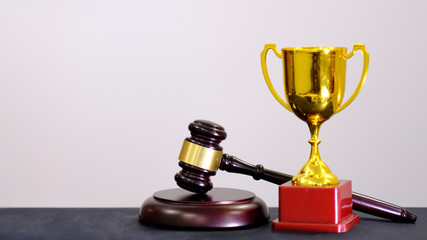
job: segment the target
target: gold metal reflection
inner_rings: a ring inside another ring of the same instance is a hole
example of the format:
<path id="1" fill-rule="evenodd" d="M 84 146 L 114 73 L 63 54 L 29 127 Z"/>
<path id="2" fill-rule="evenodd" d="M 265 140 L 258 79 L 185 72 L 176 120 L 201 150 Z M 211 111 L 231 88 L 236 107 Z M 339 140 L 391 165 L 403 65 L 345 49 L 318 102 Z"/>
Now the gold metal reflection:
<path id="1" fill-rule="evenodd" d="M 339 180 L 331 171 L 325 163 L 321 160 L 319 152 L 318 146 L 321 141 L 318 137 L 320 126 L 333 115 L 341 111 L 349 105 L 356 97 L 363 86 L 367 73 L 369 61 L 369 55 L 363 44 L 355 44 L 352 51 L 347 55 L 347 48 L 333 47 L 306 47 L 284 48 L 279 52 L 274 44 L 267 44 L 261 54 L 261 61 L 263 74 L 269 89 L 278 102 L 288 110 L 292 112 L 299 118 L 308 124 L 310 131 L 311 137 L 309 141 L 311 145 L 311 153 L 308 161 L 293 179 L 293 184 L 303 186 L 325 186 L 338 184 Z M 364 58 L 364 64 L 361 79 L 355 91 L 346 102 L 342 105 L 345 87 L 346 60 L 353 56 L 357 50 L 361 50 Z M 272 85 L 267 72 L 266 59 L 267 53 L 271 48 L 275 55 L 283 60 L 285 101 L 279 96 Z"/>
<path id="2" fill-rule="evenodd" d="M 212 171 L 217 171 L 223 154 L 223 152 L 198 145 L 188 141 L 184 140 L 183 146 L 180 153 L 179 158 L 180 161 L 187 163 L 191 165 Z"/>

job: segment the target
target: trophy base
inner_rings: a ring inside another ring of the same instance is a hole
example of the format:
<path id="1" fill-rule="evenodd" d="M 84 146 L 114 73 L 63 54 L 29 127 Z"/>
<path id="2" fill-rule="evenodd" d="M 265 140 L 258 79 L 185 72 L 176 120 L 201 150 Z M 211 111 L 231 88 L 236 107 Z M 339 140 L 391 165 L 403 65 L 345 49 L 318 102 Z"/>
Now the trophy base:
<path id="1" fill-rule="evenodd" d="M 338 224 L 318 223 L 308 223 L 286 222 L 280 222 L 279 219 L 272 221 L 272 230 L 281 230 L 302 231 L 323 232 L 342 233 L 346 232 L 359 223 L 360 219 L 359 215 L 355 214 L 351 214 L 347 219 Z"/>
<path id="2" fill-rule="evenodd" d="M 359 215 L 352 213 L 352 196 L 351 181 L 347 180 L 341 180 L 339 184 L 333 187 L 314 187 L 294 186 L 291 181 L 279 186 L 279 218 L 272 222 L 272 230 L 314 231 L 321 232 L 334 232 L 339 233 L 346 232 L 359 223 L 360 219 Z"/>
<path id="3" fill-rule="evenodd" d="M 172 189 L 160 191 L 155 193 L 144 202 L 139 212 L 139 221 L 147 225 L 163 228 L 184 229 L 224 229 L 249 228 L 259 226 L 268 222 L 269 218 L 269 211 L 264 201 L 257 197 L 251 192 L 237 189 L 219 188 L 214 188 L 206 194 L 195 194 L 182 189 Z"/>

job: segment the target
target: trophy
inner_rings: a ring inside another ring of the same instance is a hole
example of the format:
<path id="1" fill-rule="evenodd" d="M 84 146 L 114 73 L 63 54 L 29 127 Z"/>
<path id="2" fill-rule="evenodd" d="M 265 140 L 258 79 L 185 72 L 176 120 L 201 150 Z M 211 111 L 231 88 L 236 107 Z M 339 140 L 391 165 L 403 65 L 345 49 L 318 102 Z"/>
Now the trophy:
<path id="1" fill-rule="evenodd" d="M 279 186 L 279 218 L 271 223 L 274 230 L 293 230 L 335 232 L 346 232 L 358 223 L 360 218 L 357 214 L 353 214 L 352 209 L 351 181 L 338 179 L 320 157 L 318 146 L 321 141 L 318 138 L 320 126 L 328 119 L 348 106 L 356 97 L 360 91 L 366 78 L 369 60 L 369 56 L 363 44 L 355 44 L 352 51 L 347 54 L 347 49 L 339 47 L 303 47 L 283 48 L 280 53 L 274 44 L 266 44 L 261 54 L 261 62 L 263 74 L 269 89 L 278 102 L 288 110 L 292 112 L 299 118 L 308 124 L 311 136 L 308 142 L 312 145 L 309 159 L 297 175 L 293 177 L 291 181 Z M 345 87 L 346 60 L 352 57 L 357 50 L 361 50 L 364 60 L 363 69 L 361 79 L 355 91 L 346 102 L 342 105 Z M 271 48 L 277 57 L 283 60 L 285 102 L 278 94 L 271 83 L 267 70 L 266 61 L 267 53 Z"/>

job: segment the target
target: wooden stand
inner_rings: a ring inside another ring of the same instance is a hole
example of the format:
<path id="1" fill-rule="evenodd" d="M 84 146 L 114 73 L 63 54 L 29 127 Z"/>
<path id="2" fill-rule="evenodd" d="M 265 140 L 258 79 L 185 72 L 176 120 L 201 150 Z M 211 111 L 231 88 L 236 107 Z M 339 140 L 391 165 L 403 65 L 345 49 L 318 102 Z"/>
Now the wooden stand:
<path id="1" fill-rule="evenodd" d="M 140 209 L 139 215 L 139 219 L 142 223 L 158 227 L 168 228 L 191 229 L 221 229 L 248 228 L 257 226 L 267 223 L 269 218 L 269 211 L 264 201 L 257 197 L 251 192 L 237 189 L 219 188 L 215 188 L 206 194 L 195 194 L 182 189 L 172 189 L 160 191 L 155 193 L 145 201 Z"/>
<path id="2" fill-rule="evenodd" d="M 341 180 L 339 185 L 335 187 L 309 187 L 293 186 L 291 181 L 279 186 L 279 218 L 272 222 L 272 226 L 273 230 L 288 230 L 305 231 L 334 232 L 339 233 L 347 231 L 360 222 L 360 216 L 352 213 L 352 200 L 351 181 L 347 180 Z"/>

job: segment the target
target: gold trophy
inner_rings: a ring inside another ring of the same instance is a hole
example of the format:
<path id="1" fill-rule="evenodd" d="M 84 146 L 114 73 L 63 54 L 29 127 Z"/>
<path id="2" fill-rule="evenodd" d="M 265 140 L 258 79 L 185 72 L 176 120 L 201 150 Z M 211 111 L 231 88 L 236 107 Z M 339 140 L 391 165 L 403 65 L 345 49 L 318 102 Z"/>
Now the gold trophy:
<path id="1" fill-rule="evenodd" d="M 351 208 L 351 182 L 347 180 L 339 180 L 320 158 L 318 147 L 320 141 L 318 137 L 320 126 L 333 115 L 343 110 L 354 100 L 360 91 L 366 78 L 369 60 L 369 55 L 363 44 L 355 44 L 352 51 L 347 54 L 347 49 L 339 47 L 303 47 L 283 48 L 280 53 L 274 44 L 266 44 L 261 54 L 261 62 L 263 74 L 269 89 L 278 102 L 288 110 L 307 123 L 310 130 L 311 137 L 309 141 L 311 145 L 311 153 L 308 161 L 289 183 L 284 184 L 288 187 L 302 189 L 300 193 L 322 191 L 321 195 L 328 199 L 328 191 L 332 191 L 331 195 L 339 193 L 339 199 L 332 198 L 331 208 L 345 209 L 337 212 L 323 212 L 317 208 L 326 208 L 316 199 L 311 199 L 309 205 L 314 209 L 307 214 L 307 206 L 301 205 L 301 211 L 296 212 L 295 201 L 287 203 L 290 198 L 299 195 L 293 192 L 293 196 L 289 196 L 291 192 L 279 186 L 279 219 L 273 223 L 273 228 L 278 230 L 287 229 L 314 231 L 345 232 L 358 223 L 359 217 L 348 210 L 348 206 L 344 206 L 341 202 L 347 202 L 349 197 Z M 361 50 L 364 60 L 364 64 L 361 79 L 355 91 L 346 102 L 342 105 L 345 87 L 346 60 L 352 57 L 357 50 Z M 278 94 L 271 83 L 267 70 L 266 61 L 267 53 L 270 49 L 283 61 L 285 102 Z M 307 195 L 301 194 L 301 200 L 307 204 L 307 198 L 319 198 L 318 195 Z M 292 215 L 289 211 L 295 211 L 295 216 Z M 313 222 L 319 226 L 313 228 Z M 327 227 L 318 227 L 321 225 L 327 225 Z M 306 228 L 300 226 L 306 224 Z M 347 221 L 353 222 L 342 224 Z"/>

